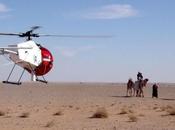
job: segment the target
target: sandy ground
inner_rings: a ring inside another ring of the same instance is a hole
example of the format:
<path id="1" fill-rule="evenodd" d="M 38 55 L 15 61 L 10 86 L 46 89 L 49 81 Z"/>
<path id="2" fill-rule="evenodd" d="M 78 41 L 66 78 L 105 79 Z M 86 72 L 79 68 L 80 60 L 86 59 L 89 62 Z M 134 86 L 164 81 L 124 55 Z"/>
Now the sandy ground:
<path id="1" fill-rule="evenodd" d="M 175 84 L 160 84 L 159 91 L 159 99 L 151 99 L 151 85 L 149 84 L 147 85 L 148 87 L 144 89 L 145 94 L 145 98 L 135 97 L 126 97 L 126 84 L 104 83 L 50 83 L 47 85 L 39 83 L 24 83 L 20 86 L 3 84 L 0 84 L 0 130 L 49 130 L 47 129 L 56 130 L 130 130 L 128 129 L 137 130 L 174 130 L 175 128 L 175 106 Z M 103 108 L 104 113 L 106 109 L 107 118 L 92 118 L 93 114 L 97 112 L 99 108 Z"/>

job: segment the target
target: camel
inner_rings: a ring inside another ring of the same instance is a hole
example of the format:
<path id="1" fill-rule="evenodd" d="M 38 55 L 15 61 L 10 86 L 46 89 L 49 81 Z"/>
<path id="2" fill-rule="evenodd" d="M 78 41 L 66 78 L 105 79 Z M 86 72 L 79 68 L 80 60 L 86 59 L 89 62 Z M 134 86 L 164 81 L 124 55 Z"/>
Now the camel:
<path id="1" fill-rule="evenodd" d="M 133 96 L 135 96 L 136 93 L 136 97 L 144 97 L 143 87 L 145 87 L 147 83 L 147 82 L 150 80 L 146 78 L 146 79 L 138 81 L 135 81 L 134 86 L 134 92 Z"/>
<path id="2" fill-rule="evenodd" d="M 129 96 L 132 96 L 132 90 L 134 87 L 134 83 L 131 78 L 128 80 L 127 86 L 127 90 L 126 95 L 127 97 L 129 92 Z"/>
<path id="3" fill-rule="evenodd" d="M 131 80 L 133 79 L 129 79 L 127 85 L 127 91 L 126 96 L 128 96 L 128 92 L 130 96 L 143 97 L 144 97 L 143 87 L 145 87 L 149 79 L 146 78 L 146 79 L 139 81 L 135 81 L 135 83 Z M 133 94 L 132 92 L 133 89 Z"/>

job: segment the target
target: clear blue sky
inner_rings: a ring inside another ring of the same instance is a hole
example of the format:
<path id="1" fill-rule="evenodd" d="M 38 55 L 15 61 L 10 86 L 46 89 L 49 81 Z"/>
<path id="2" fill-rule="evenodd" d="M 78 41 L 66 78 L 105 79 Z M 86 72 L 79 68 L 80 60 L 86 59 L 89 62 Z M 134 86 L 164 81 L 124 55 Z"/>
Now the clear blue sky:
<path id="1" fill-rule="evenodd" d="M 34 40 L 48 48 L 54 54 L 54 69 L 45 77 L 51 81 L 75 81 L 108 82 L 126 82 L 129 77 L 136 79 L 136 75 L 138 71 L 142 72 L 144 77 L 149 78 L 151 82 L 175 82 L 175 33 L 175 1 L 173 0 L 89 0 L 85 1 L 81 0 L 63 0 L 32 0 L 28 1 L 16 0 L 0 0 L 0 32 L 18 32 L 25 31 L 35 25 L 39 25 L 43 27 L 35 32 L 47 34 L 62 34 L 101 35 L 105 34 L 110 35 L 115 35 L 115 37 L 108 39 L 83 39 L 61 38 L 39 38 Z M 11 66 L 5 58 L 1 56 L 0 61 L 0 79 L 3 80 L 7 77 L 7 73 Z M 24 39 L 0 36 L 0 46 L 6 46 L 10 44 L 21 42 Z M 28 76 L 26 75 L 24 79 Z"/>

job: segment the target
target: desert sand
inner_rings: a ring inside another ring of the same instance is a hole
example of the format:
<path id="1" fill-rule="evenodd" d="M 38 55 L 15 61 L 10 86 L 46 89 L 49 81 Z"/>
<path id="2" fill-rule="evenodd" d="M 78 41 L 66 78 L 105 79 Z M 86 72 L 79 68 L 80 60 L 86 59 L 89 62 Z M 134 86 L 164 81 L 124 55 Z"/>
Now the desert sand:
<path id="1" fill-rule="evenodd" d="M 137 97 L 126 97 L 126 84 L 122 83 L 121 84 L 117 83 L 51 83 L 47 84 L 37 83 L 24 83 L 20 86 L 4 84 L 0 84 L 0 130 L 49 130 L 47 129 L 56 130 L 131 130 L 175 130 L 175 84 L 159 84 L 159 99 L 154 98 L 154 100 L 151 96 L 152 91 L 151 84 L 148 84 L 144 90 L 145 98 Z M 98 114 L 104 115 L 98 118 L 94 114 L 101 110 L 103 112 Z"/>

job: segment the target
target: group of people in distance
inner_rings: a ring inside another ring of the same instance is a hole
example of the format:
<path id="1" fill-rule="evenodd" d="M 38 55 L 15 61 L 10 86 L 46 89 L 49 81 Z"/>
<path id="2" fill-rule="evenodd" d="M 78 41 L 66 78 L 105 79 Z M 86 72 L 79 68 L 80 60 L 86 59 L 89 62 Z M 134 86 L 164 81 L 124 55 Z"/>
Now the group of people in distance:
<path id="1" fill-rule="evenodd" d="M 141 72 L 138 72 L 137 77 L 137 81 L 133 82 L 131 78 L 128 80 L 127 87 L 127 91 L 126 95 L 127 97 L 129 93 L 130 96 L 143 97 L 144 97 L 143 88 L 147 84 L 148 80 L 147 78 L 145 79 L 143 79 L 143 76 Z M 155 84 L 153 84 L 152 89 L 152 98 L 156 97 L 157 99 L 158 97 L 158 86 L 155 82 Z M 133 91 L 134 89 L 134 93 Z"/>

